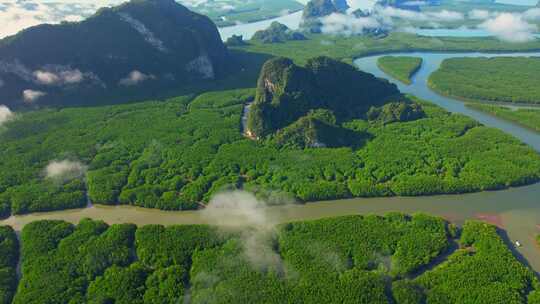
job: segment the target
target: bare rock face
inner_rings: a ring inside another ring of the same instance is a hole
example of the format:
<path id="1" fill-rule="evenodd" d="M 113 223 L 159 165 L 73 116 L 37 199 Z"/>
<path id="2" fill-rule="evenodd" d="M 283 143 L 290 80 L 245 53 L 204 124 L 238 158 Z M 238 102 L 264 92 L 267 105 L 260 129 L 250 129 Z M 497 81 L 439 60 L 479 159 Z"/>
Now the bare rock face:
<path id="1" fill-rule="evenodd" d="M 128 90 L 130 98 L 137 98 L 139 93 L 207 81 L 223 76 L 229 63 L 227 50 L 214 23 L 205 16 L 194 13 L 172 0 L 133 0 L 116 7 L 100 9 L 96 14 L 81 22 L 55 25 L 40 25 L 22 31 L 16 35 L 0 40 L 0 77 L 2 84 L 0 100 L 10 106 L 24 105 L 23 91 L 44 92 L 33 104 L 69 105 L 73 102 L 91 104 L 103 96 L 122 96 Z"/>

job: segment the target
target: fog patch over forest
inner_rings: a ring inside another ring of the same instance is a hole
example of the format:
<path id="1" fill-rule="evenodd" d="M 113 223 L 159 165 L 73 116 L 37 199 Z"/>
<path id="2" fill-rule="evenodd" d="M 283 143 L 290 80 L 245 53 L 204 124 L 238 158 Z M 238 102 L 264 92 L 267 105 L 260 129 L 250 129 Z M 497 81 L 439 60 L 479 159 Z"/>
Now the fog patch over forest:
<path id="1" fill-rule="evenodd" d="M 276 233 L 276 226 L 280 223 L 279 216 L 273 216 L 268 213 L 268 207 L 267 203 L 256 198 L 253 194 L 243 191 L 234 191 L 230 192 L 222 192 L 213 197 L 207 206 L 202 212 L 202 216 L 209 224 L 218 226 L 222 231 L 227 232 L 240 230 L 240 238 L 243 248 L 245 257 L 255 269 L 260 270 L 276 269 L 279 270 L 283 268 L 283 262 L 281 258 L 275 251 L 273 246 Z"/>
<path id="2" fill-rule="evenodd" d="M 4 105 L 0 105 L 0 127 L 1 127 L 7 122 L 13 119 L 14 115 L 14 114 L 8 107 Z"/>
<path id="3" fill-rule="evenodd" d="M 46 178 L 58 181 L 67 181 L 83 177 L 87 170 L 87 166 L 78 161 L 67 160 L 63 160 L 59 161 L 55 160 L 50 162 L 47 166 L 44 171 Z"/>

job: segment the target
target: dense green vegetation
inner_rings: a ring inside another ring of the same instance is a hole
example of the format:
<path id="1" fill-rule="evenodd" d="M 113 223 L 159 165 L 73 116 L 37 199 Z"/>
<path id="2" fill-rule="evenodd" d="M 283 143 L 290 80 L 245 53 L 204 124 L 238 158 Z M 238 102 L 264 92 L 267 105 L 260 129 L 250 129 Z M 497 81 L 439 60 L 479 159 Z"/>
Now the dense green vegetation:
<path id="1" fill-rule="evenodd" d="M 57 221 L 47 221 L 35 222 L 25 227 L 22 233 L 22 278 L 13 303 L 81 303 L 85 297 L 88 284 L 100 276 L 112 266 L 121 267 L 128 266 L 133 260 L 133 242 L 136 226 L 130 224 L 116 225 L 109 228 L 104 222 L 85 220 L 75 227 L 65 222 Z M 117 292 L 122 292 L 130 286 L 124 286 Z"/>
<path id="2" fill-rule="evenodd" d="M 533 57 L 529 58 L 497 57 L 499 58 L 453 58 L 444 60 L 440 68 L 431 75 L 428 82 L 431 88 L 440 93 L 451 96 L 472 100 L 479 100 L 503 102 L 532 103 L 540 103 L 540 76 L 538 72 L 540 68 L 540 58 Z"/>
<path id="3" fill-rule="evenodd" d="M 423 288 L 427 296 L 427 303 L 525 303 L 529 295 L 529 303 L 537 303 L 530 300 L 538 298 L 540 285 L 535 275 L 523 265 L 519 263 L 497 233 L 495 226 L 481 222 L 470 221 L 465 224 L 461 233 L 460 244 L 461 248 L 451 255 L 447 261 L 418 277 L 414 281 Z"/>
<path id="4" fill-rule="evenodd" d="M 478 103 L 473 103 L 466 106 L 486 112 L 505 119 L 515 122 L 540 132 L 540 109 L 530 109 L 526 108 L 520 109 L 514 109 L 502 106 L 489 105 Z"/>
<path id="5" fill-rule="evenodd" d="M 397 102 L 391 102 L 393 103 L 388 103 L 380 107 L 371 107 L 366 116 L 369 121 L 374 121 L 379 122 L 383 124 L 398 122 L 404 122 L 416 120 L 425 117 L 425 114 L 423 110 L 421 105 L 417 103 Z"/>
<path id="6" fill-rule="evenodd" d="M 273 22 L 268 28 L 264 30 L 260 30 L 255 33 L 252 38 L 253 41 L 258 41 L 262 43 L 278 43 L 287 41 L 304 40 L 307 38 L 301 33 L 290 30 L 287 26 L 278 22 Z"/>
<path id="7" fill-rule="evenodd" d="M 41 221 L 28 224 L 22 231 L 23 274 L 13 303 L 182 303 L 189 297 L 189 303 L 416 303 L 513 303 L 526 303 L 526 298 L 533 299 L 540 293 L 538 281 L 531 271 L 517 261 L 498 235 L 494 226 L 477 222 L 466 222 L 458 242 L 456 228 L 439 218 L 421 214 L 410 216 L 392 212 L 386 216 L 360 215 L 281 224 L 269 235 L 259 236 L 256 247 L 243 235 L 251 230 L 246 227 L 242 234 L 235 231 L 227 232 L 203 225 L 164 227 L 156 224 L 138 228 L 128 224 L 108 226 L 99 221 L 83 220 L 77 226 L 59 221 Z M 439 265 L 434 264 L 438 257 L 451 251 L 456 241 L 461 247 Z M 17 284 L 15 277 L 10 283 Z"/>
<path id="8" fill-rule="evenodd" d="M 310 201 L 353 197 L 458 193 L 495 189 L 532 183 L 540 179 L 540 160 L 537 153 L 517 140 L 494 129 L 484 127 L 464 116 L 448 113 L 437 107 L 426 103 L 419 109 L 396 104 L 374 110 L 372 119 L 355 119 L 334 123 L 329 112 L 316 111 L 315 119 L 326 123 L 327 128 L 337 128 L 346 135 L 346 141 L 328 142 L 328 148 L 305 148 L 301 138 L 297 143 L 291 135 L 260 141 L 253 141 L 242 136 L 241 117 L 243 105 L 253 99 L 254 91 L 250 89 L 207 93 L 196 97 L 187 96 L 163 101 L 152 101 L 123 105 L 81 108 L 52 109 L 21 113 L 17 119 L 6 124 L 0 137 L 0 198 L 2 215 L 81 207 L 86 205 L 86 193 L 94 203 L 111 204 L 126 204 L 171 210 L 198 208 L 200 202 L 208 201 L 211 195 L 224 188 L 243 188 L 260 193 L 286 193 L 301 201 Z M 80 162 L 89 168 L 83 178 L 58 179 L 46 178 L 44 171 L 51 161 L 67 160 Z M 300 132 L 304 123 L 291 134 L 309 134 Z"/>
<path id="9" fill-rule="evenodd" d="M 14 230 L 8 226 L 0 226 L 0 304 L 10 304 L 17 288 L 17 278 L 16 269 L 19 258 L 19 244 Z"/>
<path id="10" fill-rule="evenodd" d="M 359 71 L 351 65 L 325 57 L 309 59 L 305 67 L 296 66 L 291 59 L 279 58 L 272 59 L 265 63 L 261 71 L 257 85 L 256 96 L 248 117 L 248 133 L 256 137 L 264 137 L 279 129 L 289 125 L 312 110 L 317 109 L 331 110 L 338 122 L 361 117 L 373 106 L 381 106 L 391 98 L 400 98 L 400 94 L 395 85 L 383 80 L 379 80 L 372 75 Z"/>
<path id="11" fill-rule="evenodd" d="M 419 70 L 422 64 L 422 58 L 417 57 L 397 56 L 386 56 L 379 58 L 377 64 L 380 69 L 389 75 L 402 82 L 406 84 L 410 84 L 412 76 Z"/>

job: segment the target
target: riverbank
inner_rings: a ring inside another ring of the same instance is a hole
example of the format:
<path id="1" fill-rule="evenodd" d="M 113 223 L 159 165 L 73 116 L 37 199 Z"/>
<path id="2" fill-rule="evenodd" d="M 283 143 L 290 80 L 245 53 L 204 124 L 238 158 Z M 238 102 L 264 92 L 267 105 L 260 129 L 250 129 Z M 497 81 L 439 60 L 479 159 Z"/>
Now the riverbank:
<path id="1" fill-rule="evenodd" d="M 423 62 L 421 58 L 411 57 L 402 57 L 387 56 L 379 58 L 377 62 L 377 66 L 384 72 L 390 76 L 408 85 L 412 84 L 412 77 L 419 71 L 421 67 Z"/>
<path id="2" fill-rule="evenodd" d="M 495 214 L 501 218 L 510 239 L 522 241 L 523 247 L 519 248 L 519 252 L 524 255 L 535 270 L 540 271 L 540 256 L 530 239 L 539 232 L 537 225 L 540 221 L 540 207 L 537 200 L 540 194 L 540 184 L 499 191 L 457 195 L 445 195 L 414 197 L 369 198 L 319 202 L 315 202 L 304 205 L 291 205 L 268 207 L 268 212 L 283 221 L 290 221 L 353 214 L 382 214 L 392 211 L 400 211 L 406 213 L 423 212 L 442 216 L 459 224 L 468 219 L 477 218 L 478 214 Z M 140 225 L 159 223 L 168 225 L 201 223 L 201 215 L 199 211 L 162 211 L 129 206 L 94 206 L 90 208 L 14 216 L 0 222 L 4 225 L 10 225 L 19 230 L 29 222 L 42 219 L 60 219 L 75 223 L 84 218 L 100 219 L 110 223 L 133 223 Z M 515 136 L 538 151 L 540 150 L 540 135 L 481 112 L 466 108 L 463 103 L 439 96 L 428 89 L 424 82 L 431 70 L 435 69 L 445 56 L 433 53 L 429 54 L 416 54 L 422 57 L 425 63 L 422 68 L 415 76 L 411 86 L 398 84 L 404 93 L 414 93 L 424 99 L 429 100 L 452 112 L 456 112 L 470 116 L 489 126 L 495 127 Z M 369 57 L 356 62 L 360 68 L 377 76 L 387 78 L 389 77 L 376 67 L 376 57 Z M 238 108 L 239 118 L 242 110 Z"/>
<path id="3" fill-rule="evenodd" d="M 478 57 L 448 58 L 443 61 L 440 67 L 429 76 L 428 83 L 431 89 L 441 94 L 461 99 L 505 102 L 511 104 L 515 102 L 536 105 L 540 105 L 540 89 L 537 85 L 540 81 L 538 74 L 540 67 L 540 58 L 531 56 L 527 57 Z"/>
<path id="4" fill-rule="evenodd" d="M 467 104 L 468 107 L 488 113 L 519 124 L 524 127 L 529 128 L 535 131 L 540 132 L 540 107 L 534 109 L 528 108 L 520 108 L 514 109 L 506 107 L 506 106 L 482 104 Z"/>

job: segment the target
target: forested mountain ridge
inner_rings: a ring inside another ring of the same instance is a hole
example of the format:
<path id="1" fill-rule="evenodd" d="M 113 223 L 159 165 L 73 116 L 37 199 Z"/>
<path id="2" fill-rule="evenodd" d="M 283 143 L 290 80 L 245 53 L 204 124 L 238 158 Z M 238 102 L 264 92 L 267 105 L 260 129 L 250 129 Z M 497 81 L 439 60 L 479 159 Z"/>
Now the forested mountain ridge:
<path id="1" fill-rule="evenodd" d="M 248 130 L 251 135 L 257 137 L 263 137 L 292 123 L 312 110 L 321 109 L 329 110 L 338 122 L 348 119 L 361 117 L 373 106 L 380 106 L 387 102 L 392 97 L 399 97 L 400 93 L 396 86 L 386 81 L 380 80 L 371 75 L 360 71 L 351 65 L 326 57 L 319 57 L 308 60 L 305 67 L 296 66 L 290 59 L 284 58 L 271 59 L 264 64 L 258 81 L 255 100 L 248 118 Z"/>
<path id="2" fill-rule="evenodd" d="M 41 105 L 68 99 L 72 96 L 70 103 L 93 103 L 105 92 L 120 91 L 119 96 L 129 95 L 133 90 L 156 90 L 164 87 L 181 86 L 194 81 L 202 82 L 217 78 L 224 72 L 228 57 L 228 53 L 213 22 L 207 17 L 190 11 L 173 0 L 134 0 L 116 7 L 100 9 L 96 14 L 81 22 L 52 25 L 45 24 L 33 27 L 0 41 L 0 78 L 4 86 L 0 93 L 0 99 L 9 106 L 28 104 Z"/>

